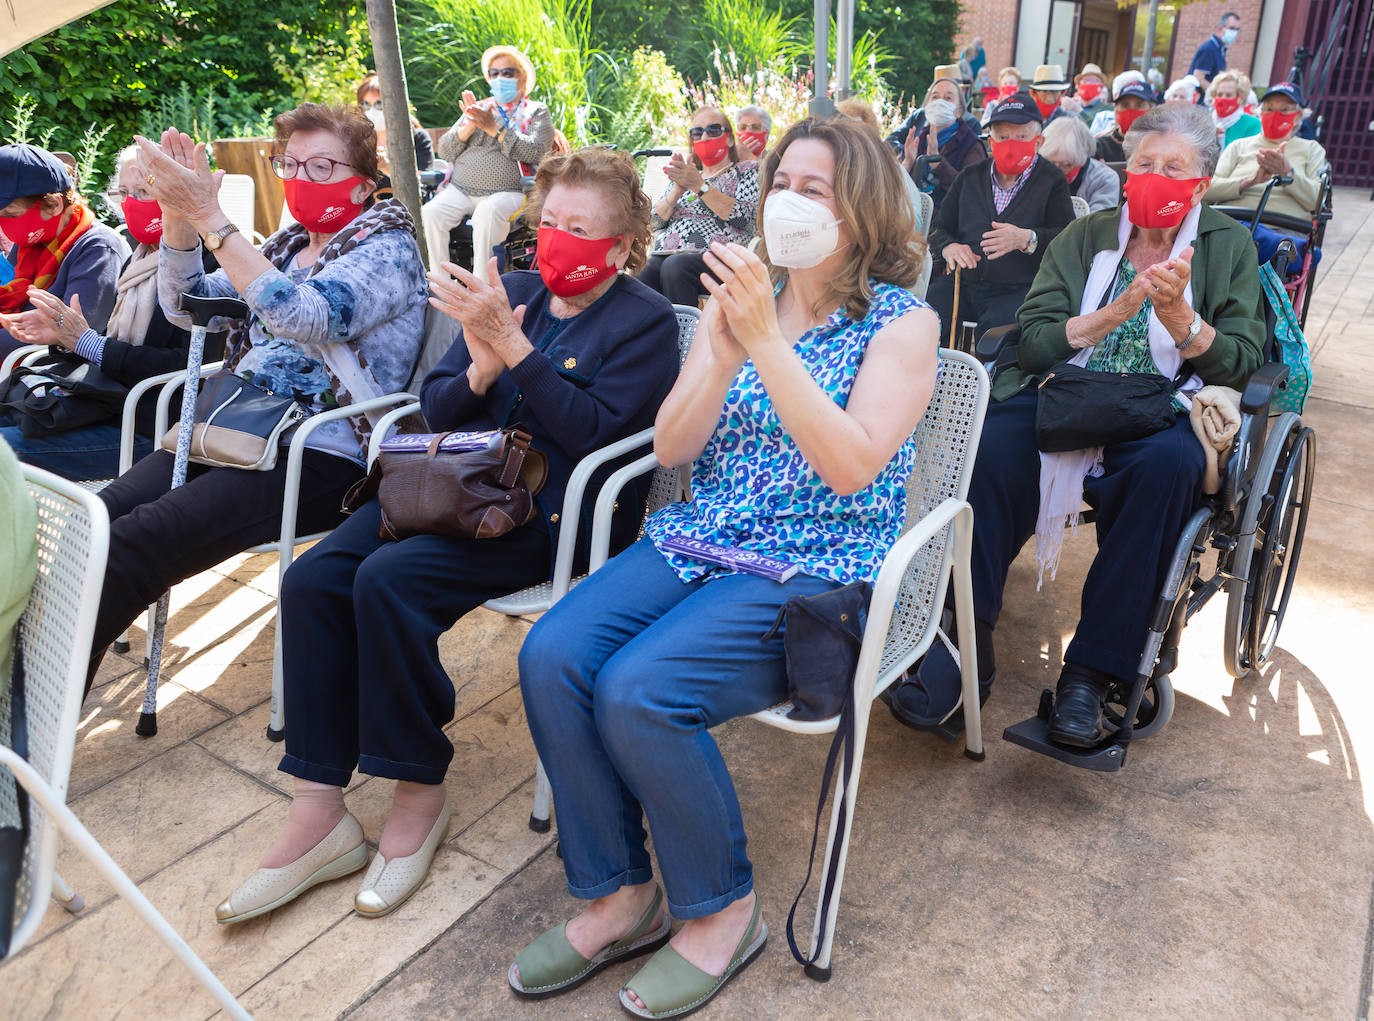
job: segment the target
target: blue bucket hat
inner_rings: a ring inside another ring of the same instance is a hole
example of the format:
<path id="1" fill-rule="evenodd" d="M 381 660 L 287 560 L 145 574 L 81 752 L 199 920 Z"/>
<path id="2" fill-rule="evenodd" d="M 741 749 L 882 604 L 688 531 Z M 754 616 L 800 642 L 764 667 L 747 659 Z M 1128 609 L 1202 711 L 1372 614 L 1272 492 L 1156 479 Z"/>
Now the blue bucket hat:
<path id="1" fill-rule="evenodd" d="M 48 151 L 29 144 L 0 145 L 0 209 L 8 205 L 17 198 L 63 192 L 73 187 L 73 183 L 64 165 Z"/>

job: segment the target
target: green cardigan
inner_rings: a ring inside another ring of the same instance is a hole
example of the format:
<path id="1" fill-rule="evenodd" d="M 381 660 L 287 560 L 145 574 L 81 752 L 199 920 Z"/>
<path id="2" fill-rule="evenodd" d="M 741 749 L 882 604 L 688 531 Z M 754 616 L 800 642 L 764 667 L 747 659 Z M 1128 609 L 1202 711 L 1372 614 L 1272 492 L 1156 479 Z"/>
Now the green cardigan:
<path id="1" fill-rule="evenodd" d="M 1248 232 L 1232 219 L 1205 206 L 1201 212 L 1190 272 L 1194 307 L 1218 333 L 1206 352 L 1189 360 L 1204 382 L 1240 389 L 1262 362 L 1265 328 L 1256 250 Z M 1074 220 L 1048 247 L 1038 273 L 1016 318 L 1021 329 L 1017 365 L 1006 366 L 998 375 L 992 391 L 993 400 L 1004 401 L 1039 379 L 1053 365 L 1077 354 L 1066 339 L 1066 320 L 1078 315 L 1091 264 L 1097 252 L 1115 249 L 1118 243 L 1119 207 Z"/>
<path id="2" fill-rule="evenodd" d="M 0 672 L 0 692 L 8 697 L 11 675 L 12 636 L 15 627 L 27 604 L 30 591 L 37 572 L 36 537 L 36 507 L 22 476 L 19 463 L 8 445 L 0 439 Z"/>

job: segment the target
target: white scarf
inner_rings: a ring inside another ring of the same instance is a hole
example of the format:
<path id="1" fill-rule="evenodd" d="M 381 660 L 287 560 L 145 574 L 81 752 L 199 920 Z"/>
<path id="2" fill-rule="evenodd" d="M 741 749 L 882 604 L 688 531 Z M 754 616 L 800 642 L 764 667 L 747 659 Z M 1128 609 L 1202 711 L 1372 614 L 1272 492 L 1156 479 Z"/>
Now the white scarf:
<path id="1" fill-rule="evenodd" d="M 1245 113 L 1243 105 L 1238 107 L 1233 113 L 1225 117 L 1218 116 L 1214 107 L 1211 111 L 1214 122 L 1219 132 L 1224 132 L 1234 125 Z"/>
<path id="2" fill-rule="evenodd" d="M 1037 591 L 1043 582 L 1046 569 L 1052 581 L 1056 577 L 1066 528 L 1076 535 L 1077 515 L 1083 503 L 1083 479 L 1088 476 L 1100 476 L 1103 471 L 1103 447 L 1057 453 L 1040 453 L 1040 500 L 1036 527 Z M 1120 210 L 1117 249 L 1098 251 L 1093 259 L 1080 303 L 1079 315 L 1089 315 L 1098 309 L 1104 295 L 1115 286 L 1116 276 L 1132 231 L 1127 205 L 1123 203 Z M 1148 335 L 1153 359 L 1160 374 L 1171 381 L 1178 372 L 1183 360 L 1173 339 L 1151 308 L 1148 318 Z M 1201 208 L 1193 206 L 1182 222 L 1170 253 L 1172 259 L 1196 240 Z M 1203 384 L 1194 374 L 1178 391 L 1177 398 L 1188 408 L 1191 404 L 1191 397 Z M 1092 346 L 1080 350 L 1069 360 L 1072 365 L 1085 366 L 1093 351 Z M 1191 280 L 1185 285 L 1184 300 L 1192 306 Z"/>
<path id="3" fill-rule="evenodd" d="M 143 344 L 158 299 L 156 277 L 158 262 L 157 248 L 140 243 L 128 265 L 116 283 L 117 297 L 106 328 L 106 337 L 136 346 Z"/>

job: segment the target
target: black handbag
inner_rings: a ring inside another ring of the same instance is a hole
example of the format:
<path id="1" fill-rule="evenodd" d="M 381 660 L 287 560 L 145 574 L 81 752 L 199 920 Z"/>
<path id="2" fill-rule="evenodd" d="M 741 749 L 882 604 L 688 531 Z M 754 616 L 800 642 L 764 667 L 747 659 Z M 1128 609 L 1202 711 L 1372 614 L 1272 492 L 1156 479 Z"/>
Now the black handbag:
<path id="1" fill-rule="evenodd" d="M 1158 374 L 1094 371 L 1065 361 L 1052 366 L 1039 385 L 1035 423 L 1038 449 L 1047 454 L 1111 445 L 1141 438 L 1171 427 L 1178 413 L 1172 398 L 1177 386 L 1192 373 L 1186 361 L 1174 382 Z"/>
<path id="2" fill-rule="evenodd" d="M 229 372 L 220 372 L 202 380 L 197 402 L 189 455 L 190 461 L 207 466 L 269 471 L 275 467 L 281 436 L 310 415 L 310 410 L 294 398 L 275 394 Z M 175 454 L 180 426 L 175 425 L 161 439 L 161 449 Z"/>
<path id="3" fill-rule="evenodd" d="M 795 959 L 806 968 L 813 964 L 820 951 L 820 941 L 809 959 L 801 953 L 795 935 L 795 914 L 811 879 L 823 810 L 841 753 L 844 761 L 838 780 L 837 797 L 840 801 L 837 825 L 842 833 L 849 807 L 846 795 L 849 780 L 853 773 L 856 713 L 854 679 L 873 588 L 868 582 L 855 582 L 816 595 L 790 597 L 783 605 L 774 624 L 762 638 L 771 640 L 782 625 L 789 697 L 795 706 L 788 717 L 806 722 L 840 716 L 825 765 L 806 877 L 789 911 L 787 926 L 788 945 Z M 842 843 L 837 840 L 832 851 L 824 896 L 820 905 L 819 932 L 824 933 L 834 894 Z"/>
<path id="4" fill-rule="evenodd" d="M 17 367 L 5 381 L 0 404 L 11 412 L 23 436 L 33 438 L 57 434 L 110 420 L 119 413 L 128 394 L 128 388 L 105 374 L 95 365 L 72 353 L 56 352 L 31 365 Z"/>

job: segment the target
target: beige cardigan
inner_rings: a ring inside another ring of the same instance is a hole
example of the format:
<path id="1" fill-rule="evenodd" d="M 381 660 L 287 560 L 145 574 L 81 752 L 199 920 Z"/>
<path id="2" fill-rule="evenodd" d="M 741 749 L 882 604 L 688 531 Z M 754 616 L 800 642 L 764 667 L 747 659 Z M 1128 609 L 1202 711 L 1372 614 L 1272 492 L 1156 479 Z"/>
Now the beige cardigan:
<path id="1" fill-rule="evenodd" d="M 1258 170 L 1257 152 L 1262 148 L 1275 149 L 1284 144 L 1284 154 L 1292 166 L 1293 183 L 1273 189 L 1265 210 L 1302 218 L 1308 217 L 1315 211 L 1320 189 L 1318 175 L 1327 165 L 1326 152 L 1318 142 L 1294 136 L 1281 143 L 1269 139 L 1261 134 L 1238 139 L 1222 151 L 1212 182 L 1204 198 L 1207 203 L 1247 206 L 1253 208 L 1257 205 L 1269 178 L 1264 178 L 1242 192 L 1241 188 Z"/>

